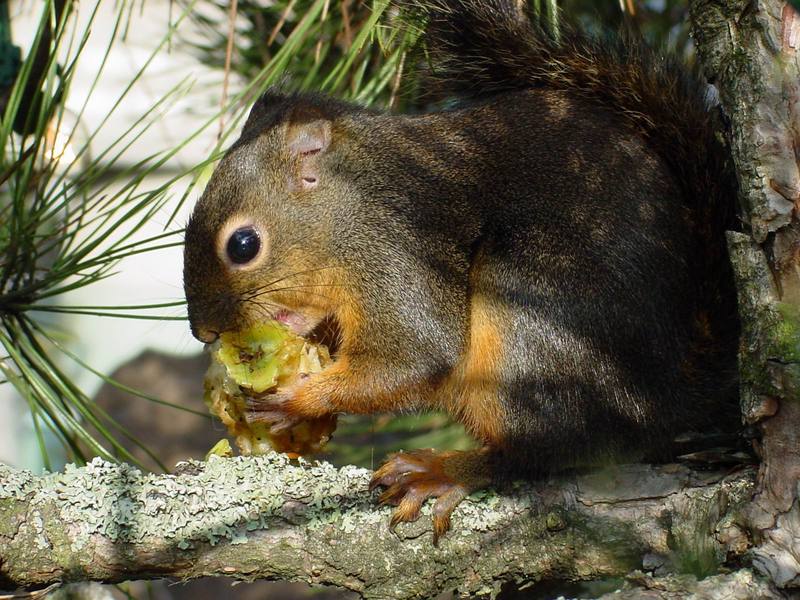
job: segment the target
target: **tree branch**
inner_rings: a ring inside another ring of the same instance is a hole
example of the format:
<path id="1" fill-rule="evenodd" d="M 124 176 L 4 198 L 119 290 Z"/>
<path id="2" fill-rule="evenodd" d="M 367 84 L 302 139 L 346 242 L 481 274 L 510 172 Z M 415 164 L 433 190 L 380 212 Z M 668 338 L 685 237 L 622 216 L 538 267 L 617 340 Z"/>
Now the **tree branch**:
<path id="1" fill-rule="evenodd" d="M 69 465 L 63 473 L 38 477 L 0 464 L 0 587 L 44 585 L 56 581 L 115 581 L 172 576 L 186 579 L 217 574 L 247 579 L 266 578 L 335 585 L 354 590 L 369 598 L 427 598 L 446 588 L 474 594 L 498 589 L 503 581 L 534 582 L 544 578 L 583 579 L 621 575 L 641 566 L 644 554 L 678 568 L 713 568 L 729 554 L 743 552 L 748 545 L 735 524 L 737 510 L 750 497 L 754 474 L 749 468 L 735 475 L 694 472 L 683 466 L 620 466 L 603 472 L 517 487 L 502 496 L 489 492 L 468 499 L 455 512 L 452 531 L 434 548 L 431 541 L 429 507 L 418 522 L 399 526 L 396 537 L 387 530 L 389 510 L 374 507 L 375 496 L 366 491 L 370 471 L 353 467 L 337 469 L 326 463 L 297 463 L 277 454 L 254 458 L 211 459 L 206 463 L 181 463 L 175 475 L 144 474 L 130 466 L 110 464 L 97 459 L 82 469 Z"/>

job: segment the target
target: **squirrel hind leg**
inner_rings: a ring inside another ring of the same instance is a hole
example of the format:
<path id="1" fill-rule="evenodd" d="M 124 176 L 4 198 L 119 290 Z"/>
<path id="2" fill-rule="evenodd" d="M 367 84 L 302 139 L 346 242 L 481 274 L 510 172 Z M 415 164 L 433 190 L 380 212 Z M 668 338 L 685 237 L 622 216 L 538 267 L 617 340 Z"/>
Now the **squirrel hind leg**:
<path id="1" fill-rule="evenodd" d="M 491 481 L 490 457 L 492 452 L 489 447 L 467 451 L 438 451 L 431 449 L 395 453 L 375 472 L 369 486 L 371 490 L 379 486 L 386 488 L 379 498 L 379 503 L 396 506 L 390 522 L 390 530 L 394 530 L 399 523 L 417 521 L 422 505 L 430 498 L 436 498 L 433 508 L 433 524 L 434 546 L 438 543 L 439 538 L 449 530 L 451 514 L 461 501 L 472 492 L 489 485 Z"/>

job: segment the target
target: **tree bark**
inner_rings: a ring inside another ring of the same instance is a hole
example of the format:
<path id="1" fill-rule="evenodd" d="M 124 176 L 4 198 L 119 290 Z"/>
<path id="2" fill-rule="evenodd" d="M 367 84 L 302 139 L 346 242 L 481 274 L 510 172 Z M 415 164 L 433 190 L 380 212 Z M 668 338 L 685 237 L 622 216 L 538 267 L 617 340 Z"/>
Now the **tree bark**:
<path id="1" fill-rule="evenodd" d="M 144 474 L 130 466 L 95 461 L 83 468 L 69 466 L 64 472 L 38 477 L 0 465 L 0 588 L 41 586 L 58 581 L 114 581 L 172 576 L 180 578 L 220 575 L 249 579 L 266 578 L 335 585 L 359 592 L 366 598 L 429 598 L 444 590 L 455 589 L 464 594 L 495 593 L 504 582 L 530 583 L 545 579 L 590 579 L 627 574 L 645 564 L 711 573 L 723 560 L 746 549 L 747 541 L 736 524 L 739 510 L 751 495 L 755 472 L 748 468 L 734 474 L 695 472 L 684 466 L 621 465 L 605 471 L 515 488 L 502 495 L 487 491 L 463 503 L 455 512 L 452 531 L 433 547 L 429 507 L 417 523 L 400 525 L 395 536 L 388 531 L 389 510 L 374 507 L 375 496 L 366 490 L 371 472 L 353 467 L 338 469 L 324 463 L 292 462 L 281 454 L 253 458 L 211 459 L 205 463 L 182 463 L 174 475 Z"/>
<path id="2" fill-rule="evenodd" d="M 742 411 L 746 421 L 757 426 L 762 436 L 757 448 L 762 459 L 756 492 L 747 512 L 747 523 L 757 545 L 751 554 L 755 566 L 782 587 L 800 587 L 800 515 L 797 484 L 800 479 L 800 220 L 800 43 L 800 17 L 787 2 L 776 0 L 692 0 L 690 4 L 695 38 L 705 72 L 718 89 L 723 109 L 731 122 L 731 146 L 740 186 L 741 216 L 745 233 L 729 235 L 729 245 L 739 290 L 739 310 L 743 323 L 740 359 Z"/>

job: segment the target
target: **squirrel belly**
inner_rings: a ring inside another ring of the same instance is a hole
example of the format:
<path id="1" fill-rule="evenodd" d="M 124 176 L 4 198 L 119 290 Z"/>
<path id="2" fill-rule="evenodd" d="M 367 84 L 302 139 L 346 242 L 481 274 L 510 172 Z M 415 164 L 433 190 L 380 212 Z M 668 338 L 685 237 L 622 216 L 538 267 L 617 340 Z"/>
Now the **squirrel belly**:
<path id="1" fill-rule="evenodd" d="M 562 42 L 549 41 L 504 0 L 437 0 L 428 4 L 428 44 L 445 77 L 441 89 L 463 99 L 457 108 L 418 116 L 384 114 L 316 95 L 267 93 L 254 107 L 240 137 L 217 167 L 186 228 L 184 279 L 192 331 L 202 340 L 281 314 L 305 335 L 333 322 L 336 362 L 286 392 L 280 410 L 303 419 L 341 412 L 368 413 L 406 409 L 446 409 L 481 442 L 481 449 L 465 453 L 423 451 L 396 455 L 376 472 L 373 485 L 387 487 L 380 500 L 399 506 L 392 523 L 416 519 L 422 502 L 435 496 L 435 534 L 446 531 L 453 508 L 470 490 L 512 477 L 529 477 L 604 460 L 665 456 L 676 433 L 715 421 L 736 398 L 738 325 L 734 288 L 723 235 L 731 225 L 733 181 L 702 96 L 702 85 L 693 75 L 630 40 L 606 46 L 566 30 Z"/>

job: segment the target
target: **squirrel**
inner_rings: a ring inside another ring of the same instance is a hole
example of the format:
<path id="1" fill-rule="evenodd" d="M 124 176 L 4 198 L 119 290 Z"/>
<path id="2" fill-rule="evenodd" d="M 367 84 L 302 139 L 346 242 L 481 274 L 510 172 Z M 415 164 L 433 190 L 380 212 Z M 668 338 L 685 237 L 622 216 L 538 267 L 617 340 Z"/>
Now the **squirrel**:
<path id="1" fill-rule="evenodd" d="M 390 525 L 417 519 L 423 503 L 432 497 L 434 541 L 449 529 L 452 510 L 472 491 L 515 478 L 534 478 L 603 461 L 666 457 L 676 433 L 713 424 L 738 395 L 737 354 L 739 331 L 735 289 L 723 232 L 735 227 L 735 178 L 700 76 L 674 58 L 663 57 L 629 34 L 600 40 L 564 27 L 558 40 L 540 30 L 513 0 L 426 0 L 414 7 L 427 21 L 425 40 L 432 66 L 430 82 L 441 95 L 457 100 L 442 110 L 418 114 L 389 114 L 316 94 L 267 91 L 252 108 L 241 134 L 217 167 L 186 226 L 184 280 L 191 331 L 201 342 L 213 342 L 220 333 L 269 319 L 282 321 L 303 336 L 332 331 L 335 362 L 277 396 L 263 417 L 276 431 L 300 420 L 332 414 L 445 409 L 477 439 L 480 447 L 467 451 L 420 450 L 392 455 L 375 473 L 370 487 L 385 487 L 379 502 L 396 505 Z"/>

